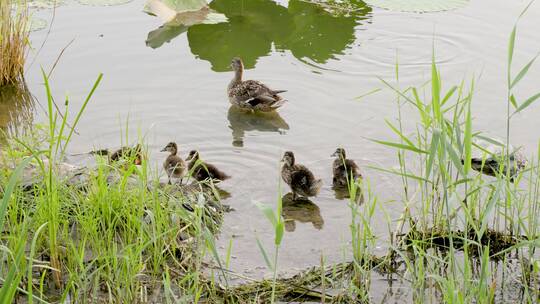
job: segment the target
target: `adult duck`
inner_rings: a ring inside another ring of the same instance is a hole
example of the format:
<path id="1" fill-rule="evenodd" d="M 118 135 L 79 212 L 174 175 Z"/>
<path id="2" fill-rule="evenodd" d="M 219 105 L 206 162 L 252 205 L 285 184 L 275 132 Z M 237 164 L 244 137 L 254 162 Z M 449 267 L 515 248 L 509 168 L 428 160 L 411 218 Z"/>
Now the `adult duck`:
<path id="1" fill-rule="evenodd" d="M 272 111 L 282 106 L 287 101 L 278 95 L 287 91 L 285 90 L 272 90 L 261 82 L 253 80 L 243 80 L 244 65 L 240 58 L 237 57 L 232 59 L 231 66 L 234 72 L 234 76 L 228 86 L 227 91 L 230 103 L 239 107 L 245 109 L 267 112 Z"/>

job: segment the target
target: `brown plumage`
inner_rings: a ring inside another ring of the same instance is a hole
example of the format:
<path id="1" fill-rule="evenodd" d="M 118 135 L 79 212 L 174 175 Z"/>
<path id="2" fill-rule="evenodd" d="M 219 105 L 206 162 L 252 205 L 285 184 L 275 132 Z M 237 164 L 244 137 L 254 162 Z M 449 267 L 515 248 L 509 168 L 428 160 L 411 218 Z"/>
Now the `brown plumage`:
<path id="1" fill-rule="evenodd" d="M 317 195 L 322 185 L 322 179 L 316 179 L 312 172 L 306 167 L 300 164 L 296 164 L 293 152 L 288 151 L 285 152 L 282 160 L 284 163 L 281 172 L 282 179 L 289 185 L 293 193 L 293 200 L 298 195 L 305 197 L 309 197 Z"/>
<path id="2" fill-rule="evenodd" d="M 230 178 L 231 177 L 221 171 L 215 166 L 211 164 L 202 161 L 200 158 L 199 152 L 195 150 L 191 150 L 189 155 L 186 159 L 188 162 L 188 170 L 192 172 L 192 177 L 198 181 L 203 181 L 211 178 L 214 182 L 222 181 Z"/>
<path id="3" fill-rule="evenodd" d="M 352 177 L 352 181 L 362 177 L 359 171 L 359 168 L 356 163 L 352 160 L 346 158 L 346 151 L 342 148 L 337 148 L 333 155 L 331 156 L 335 156 L 336 158 L 333 163 L 333 185 L 336 187 L 343 187 L 348 185 Z"/>
<path id="4" fill-rule="evenodd" d="M 163 164 L 163 169 L 167 172 L 169 184 L 171 184 L 171 178 L 180 179 L 184 176 L 186 165 L 183 159 L 177 155 L 178 151 L 178 145 L 174 142 L 169 142 L 160 152 L 169 152 L 170 154 L 165 160 Z M 181 179 L 180 182 L 181 184 Z"/>
<path id="5" fill-rule="evenodd" d="M 287 91 L 285 90 L 272 90 L 262 83 L 254 80 L 242 80 L 244 68 L 241 58 L 233 58 L 231 65 L 235 73 L 234 77 L 229 84 L 227 90 L 228 96 L 230 103 L 239 107 L 254 110 L 266 112 L 274 110 L 283 105 L 287 101 L 278 95 Z"/>
<path id="6" fill-rule="evenodd" d="M 133 147 L 128 146 L 124 146 L 112 153 L 108 149 L 104 149 L 90 152 L 91 154 L 95 154 L 104 156 L 108 156 L 109 162 L 111 163 L 119 161 L 123 159 L 131 161 L 136 165 L 141 165 L 144 157 L 143 154 L 142 147 L 139 143 Z"/>

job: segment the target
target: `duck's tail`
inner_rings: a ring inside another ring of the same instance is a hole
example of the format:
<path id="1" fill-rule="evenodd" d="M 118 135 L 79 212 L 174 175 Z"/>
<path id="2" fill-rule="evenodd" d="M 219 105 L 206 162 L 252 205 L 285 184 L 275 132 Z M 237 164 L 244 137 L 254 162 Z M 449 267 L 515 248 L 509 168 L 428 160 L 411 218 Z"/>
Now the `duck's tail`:
<path id="1" fill-rule="evenodd" d="M 282 93 L 287 92 L 287 90 L 273 90 L 272 92 L 274 95 Z"/>
<path id="2" fill-rule="evenodd" d="M 288 101 L 285 99 L 279 99 L 277 100 L 269 106 L 273 109 L 276 109 L 280 107 L 286 102 Z"/>
<path id="3" fill-rule="evenodd" d="M 231 178 L 231 176 L 221 171 L 219 171 L 218 176 L 216 176 L 217 179 L 221 181 L 223 181 Z"/>
<path id="4" fill-rule="evenodd" d="M 310 188 L 310 193 L 312 196 L 316 196 L 319 192 L 322 186 L 322 179 L 319 179 L 314 182 L 314 183 Z"/>

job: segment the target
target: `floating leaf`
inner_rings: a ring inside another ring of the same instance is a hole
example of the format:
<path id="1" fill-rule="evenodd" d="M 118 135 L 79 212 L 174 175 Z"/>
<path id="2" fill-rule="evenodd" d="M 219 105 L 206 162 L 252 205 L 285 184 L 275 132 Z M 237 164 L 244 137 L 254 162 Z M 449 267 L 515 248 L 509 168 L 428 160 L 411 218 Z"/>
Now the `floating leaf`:
<path id="1" fill-rule="evenodd" d="M 37 31 L 42 30 L 46 28 L 48 23 L 47 20 L 40 18 L 36 17 L 32 17 L 30 20 L 29 27 L 29 31 Z"/>
<path id="2" fill-rule="evenodd" d="M 161 18 L 161 16 L 164 12 L 168 12 L 168 14 L 172 14 L 171 18 L 178 13 L 186 12 L 191 11 L 197 11 L 207 6 L 206 0 L 149 0 L 145 5 L 143 11 L 149 14 L 155 15 Z M 168 21 L 169 19 L 163 20 Z"/>
<path id="3" fill-rule="evenodd" d="M 57 7 L 64 4 L 64 0 L 28 0 L 27 4 L 29 8 L 44 9 L 48 9 L 52 8 Z"/>
<path id="4" fill-rule="evenodd" d="M 372 6 L 379 7 L 385 9 L 396 11 L 409 12 L 431 12 L 446 11 L 456 9 L 465 6 L 470 2 L 467 0 L 365 0 L 366 3 Z"/>
<path id="5" fill-rule="evenodd" d="M 149 0 L 144 9 L 145 13 L 156 16 L 166 23 L 157 29 L 149 32 L 146 44 L 153 48 L 157 48 L 184 32 L 192 25 L 201 24 L 215 24 L 228 21 L 225 15 L 214 12 L 205 4 L 200 8 L 196 10 L 191 10 L 190 8 L 195 6 L 194 1 L 188 1 L 190 5 L 183 7 L 183 8 L 177 5 L 166 4 L 172 1 Z"/>
<path id="6" fill-rule="evenodd" d="M 76 0 L 81 4 L 85 5 L 100 6 L 111 6 L 125 4 L 130 2 L 134 0 Z"/>

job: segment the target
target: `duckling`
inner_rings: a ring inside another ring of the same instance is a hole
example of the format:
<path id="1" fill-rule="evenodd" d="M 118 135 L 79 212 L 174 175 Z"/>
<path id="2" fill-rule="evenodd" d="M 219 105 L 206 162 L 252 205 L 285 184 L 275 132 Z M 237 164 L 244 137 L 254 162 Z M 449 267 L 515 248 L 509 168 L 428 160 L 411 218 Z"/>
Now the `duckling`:
<path id="1" fill-rule="evenodd" d="M 359 168 L 356 163 L 352 160 L 346 158 L 346 153 L 344 148 L 337 148 L 335 152 L 331 155 L 337 158 L 333 161 L 333 183 L 334 187 L 343 187 L 347 186 L 352 178 L 353 181 L 358 179 L 363 177 L 362 176 L 359 171 Z"/>
<path id="2" fill-rule="evenodd" d="M 284 164 L 283 164 L 281 172 L 282 179 L 290 186 L 293 194 L 293 201 L 299 195 L 305 197 L 309 197 L 317 195 L 322 185 L 322 179 L 316 179 L 311 171 L 306 167 L 300 164 L 295 164 L 295 158 L 293 152 L 288 151 L 284 153 L 282 160 Z"/>
<path id="3" fill-rule="evenodd" d="M 527 164 L 527 160 L 520 152 L 516 150 L 511 152 L 507 160 L 506 156 L 501 154 L 497 155 L 491 155 L 484 159 L 483 157 L 471 157 L 471 168 L 484 174 L 491 176 L 497 176 L 499 172 L 506 176 L 507 172 L 510 182 L 514 182 L 517 175 L 525 168 Z M 507 163 L 511 164 L 509 170 L 507 170 Z M 461 161 L 464 163 L 464 160 Z"/>
<path id="4" fill-rule="evenodd" d="M 189 162 L 188 165 L 188 170 L 192 172 L 192 176 L 198 181 L 203 181 L 207 179 L 211 179 L 217 182 L 223 181 L 231 177 L 221 171 L 215 166 L 211 164 L 205 162 L 199 161 L 200 157 L 199 152 L 195 150 L 191 150 L 188 156 L 185 160 Z"/>
<path id="5" fill-rule="evenodd" d="M 169 152 L 170 154 L 165 160 L 163 164 L 163 168 L 164 168 L 168 176 L 168 183 L 171 184 L 171 178 L 180 179 L 180 185 L 182 182 L 182 177 L 184 176 L 186 165 L 183 159 L 177 155 L 178 151 L 178 145 L 174 142 L 169 142 L 160 152 Z"/>
<path id="6" fill-rule="evenodd" d="M 241 108 L 266 112 L 274 110 L 282 106 L 287 101 L 277 94 L 279 94 L 287 91 L 285 90 L 272 90 L 262 83 L 254 80 L 242 80 L 244 68 L 243 61 L 237 57 L 232 59 L 231 66 L 235 73 L 234 77 L 229 84 L 227 90 L 228 96 L 230 103 Z"/>
<path id="7" fill-rule="evenodd" d="M 107 149 L 103 149 L 90 152 L 92 154 L 104 156 L 108 156 L 109 163 L 117 162 L 123 159 L 128 160 L 132 160 L 135 165 L 141 165 L 143 157 L 142 145 L 138 144 L 133 147 L 127 146 L 122 147 L 112 153 Z"/>

